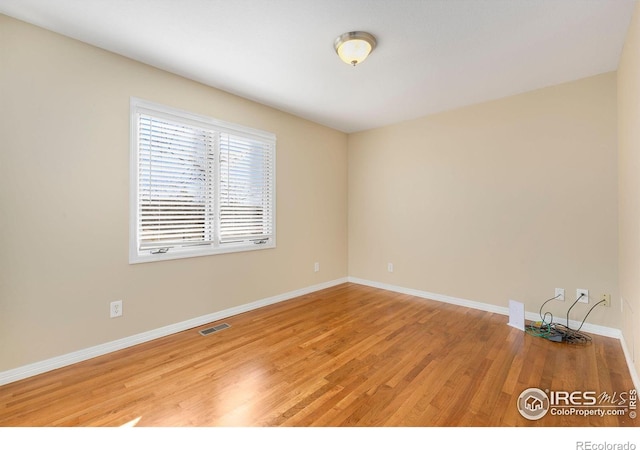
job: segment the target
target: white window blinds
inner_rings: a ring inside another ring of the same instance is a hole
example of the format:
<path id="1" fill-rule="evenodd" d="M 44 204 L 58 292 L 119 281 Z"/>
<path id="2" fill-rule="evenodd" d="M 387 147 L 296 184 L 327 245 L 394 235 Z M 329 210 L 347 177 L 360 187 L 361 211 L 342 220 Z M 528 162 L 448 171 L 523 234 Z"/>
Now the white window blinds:
<path id="1" fill-rule="evenodd" d="M 271 199 L 273 195 L 270 179 L 273 168 L 271 144 L 224 133 L 220 137 L 220 218 L 219 223 L 221 243 L 240 242 L 248 240 L 259 242 L 271 238 L 273 233 L 272 225 L 273 217 L 272 203 Z"/>
<path id="2" fill-rule="evenodd" d="M 215 139 L 214 132 L 183 125 L 141 114 L 139 118 L 139 191 L 138 195 L 139 237 L 140 250 L 156 250 L 183 245 L 206 244 L 213 242 L 213 189 L 214 156 L 211 151 Z"/>
<path id="3" fill-rule="evenodd" d="M 140 262 L 236 251 L 243 251 L 275 246 L 275 136 L 263 132 L 229 124 L 132 99 L 132 186 L 135 190 L 132 194 L 132 232 L 130 262 Z"/>

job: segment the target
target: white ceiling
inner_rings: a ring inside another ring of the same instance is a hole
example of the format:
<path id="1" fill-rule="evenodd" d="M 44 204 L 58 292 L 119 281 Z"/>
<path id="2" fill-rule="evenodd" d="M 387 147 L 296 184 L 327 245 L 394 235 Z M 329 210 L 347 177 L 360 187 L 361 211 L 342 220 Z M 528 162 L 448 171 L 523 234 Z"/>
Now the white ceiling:
<path id="1" fill-rule="evenodd" d="M 0 0 L 0 12 L 36 25 L 345 132 L 365 130 L 450 109 L 616 70 L 636 0 L 237 0 Z M 378 38 L 378 47 L 365 62 L 354 68 L 342 62 L 333 51 L 333 40 L 342 33 L 357 30 L 369 31 Z"/>

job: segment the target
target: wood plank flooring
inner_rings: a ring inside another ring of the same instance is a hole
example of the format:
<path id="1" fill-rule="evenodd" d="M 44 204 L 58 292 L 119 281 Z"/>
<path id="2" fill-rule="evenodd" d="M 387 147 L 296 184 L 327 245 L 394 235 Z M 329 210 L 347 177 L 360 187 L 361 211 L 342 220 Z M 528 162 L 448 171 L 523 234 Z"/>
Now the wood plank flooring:
<path id="1" fill-rule="evenodd" d="M 197 333 L 200 327 L 0 387 L 0 426 L 120 426 L 131 422 L 139 426 L 381 427 L 470 426 L 638 426 L 638 421 L 625 416 L 558 416 L 549 414 L 535 422 L 522 417 L 516 407 L 517 398 L 525 388 L 572 391 L 623 392 L 634 388 L 618 340 L 596 336 L 588 347 L 555 343 L 526 334 L 506 325 L 507 317 L 349 283 L 223 320 L 232 327 L 204 337 Z"/>

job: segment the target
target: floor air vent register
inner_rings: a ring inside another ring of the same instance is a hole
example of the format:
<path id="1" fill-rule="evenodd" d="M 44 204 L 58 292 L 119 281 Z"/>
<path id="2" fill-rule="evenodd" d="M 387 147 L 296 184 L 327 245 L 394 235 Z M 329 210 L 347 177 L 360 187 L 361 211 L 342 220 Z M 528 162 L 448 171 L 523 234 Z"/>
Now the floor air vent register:
<path id="1" fill-rule="evenodd" d="M 224 323 L 205 329 L 199 331 L 199 332 L 202 336 L 206 336 L 213 333 L 229 328 L 230 328 L 230 324 Z"/>

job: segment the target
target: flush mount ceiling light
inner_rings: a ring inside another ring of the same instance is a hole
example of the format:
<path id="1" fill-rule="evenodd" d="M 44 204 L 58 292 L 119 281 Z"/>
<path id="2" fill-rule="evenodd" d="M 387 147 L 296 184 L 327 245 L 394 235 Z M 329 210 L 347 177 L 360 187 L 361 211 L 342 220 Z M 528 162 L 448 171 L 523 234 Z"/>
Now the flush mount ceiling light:
<path id="1" fill-rule="evenodd" d="M 360 31 L 352 31 L 341 35 L 334 41 L 334 48 L 341 59 L 346 63 L 355 66 L 363 61 L 376 48 L 376 40 L 374 36 L 366 32 Z"/>

